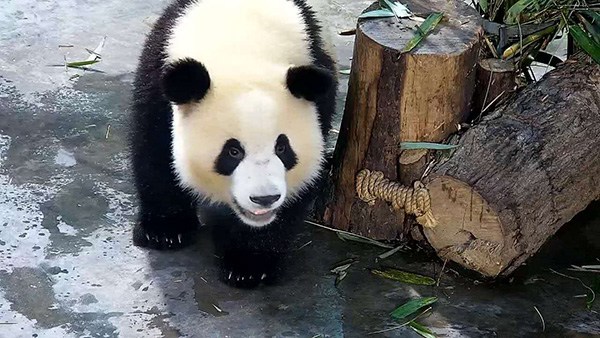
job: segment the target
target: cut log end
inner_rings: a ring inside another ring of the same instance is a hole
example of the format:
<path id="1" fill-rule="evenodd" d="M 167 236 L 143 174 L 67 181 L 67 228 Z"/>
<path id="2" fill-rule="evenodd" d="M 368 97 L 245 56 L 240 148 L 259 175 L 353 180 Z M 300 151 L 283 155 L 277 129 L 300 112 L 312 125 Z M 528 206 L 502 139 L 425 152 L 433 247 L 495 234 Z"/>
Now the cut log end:
<path id="1" fill-rule="evenodd" d="M 477 68 L 476 81 L 476 86 L 473 98 L 472 113 L 474 117 L 482 114 L 497 106 L 499 102 L 508 97 L 516 88 L 517 69 L 512 61 L 491 58 L 479 61 Z"/>
<path id="2" fill-rule="evenodd" d="M 441 258 L 457 262 L 486 276 L 496 276 L 506 267 L 502 264 L 507 260 L 501 258 L 504 254 L 504 237 L 500 220 L 496 212 L 492 210 L 485 199 L 466 183 L 448 176 L 438 176 L 427 185 L 431 199 L 431 210 L 439 225 L 433 228 L 422 228 L 429 243 L 434 247 Z"/>
<path id="3" fill-rule="evenodd" d="M 600 67 L 588 57 L 562 64 L 537 83 L 526 88 L 493 111 L 498 117 L 472 127 L 462 135 L 456 150 L 449 159 L 435 166 L 424 180 L 431 197 L 432 214 L 440 224 L 432 229 L 422 228 L 428 241 L 441 257 L 455 262 L 486 277 L 504 277 L 509 275 L 540 248 L 559 228 L 588 206 L 590 202 L 600 198 L 600 186 L 596 183 L 600 174 L 600 141 L 598 137 L 600 102 L 597 98 L 600 91 Z"/>

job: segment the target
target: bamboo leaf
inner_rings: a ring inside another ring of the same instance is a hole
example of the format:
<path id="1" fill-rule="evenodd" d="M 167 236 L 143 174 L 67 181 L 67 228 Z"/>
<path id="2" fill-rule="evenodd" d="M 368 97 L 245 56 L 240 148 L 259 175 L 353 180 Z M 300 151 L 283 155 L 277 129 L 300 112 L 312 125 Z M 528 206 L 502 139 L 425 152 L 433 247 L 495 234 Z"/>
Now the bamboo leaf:
<path id="1" fill-rule="evenodd" d="M 350 234 L 338 232 L 337 234 L 339 238 L 343 240 L 347 240 L 364 243 L 371 244 L 386 248 L 392 248 L 392 246 L 383 243 L 375 240 L 370 239 L 365 237 L 352 234 Z"/>
<path id="2" fill-rule="evenodd" d="M 379 2 L 381 7 L 384 8 L 391 10 L 396 17 L 399 18 L 408 18 L 412 16 L 412 14 L 408 8 L 404 5 L 398 2 L 397 2 L 390 0 L 380 0 Z"/>
<path id="3" fill-rule="evenodd" d="M 573 38 L 577 45 L 581 48 L 594 59 L 596 63 L 600 64 L 600 45 L 596 43 L 593 39 L 589 37 L 587 33 L 582 30 L 580 26 L 576 25 L 570 25 L 569 28 L 569 33 Z"/>
<path id="4" fill-rule="evenodd" d="M 428 338 L 436 338 L 435 334 L 432 332 L 426 327 L 421 324 L 414 321 L 410 321 L 409 325 L 413 330 L 423 337 Z"/>
<path id="5" fill-rule="evenodd" d="M 479 0 L 479 5 L 484 13 L 487 13 L 488 7 L 488 0 Z"/>
<path id="6" fill-rule="evenodd" d="M 331 272 L 335 274 L 339 274 L 341 272 L 346 270 L 351 266 L 352 262 L 351 263 L 347 263 L 336 267 L 330 270 Z"/>
<path id="7" fill-rule="evenodd" d="M 335 281 L 334 284 L 337 287 L 342 280 L 347 276 L 347 272 L 345 271 L 341 271 L 337 276 Z"/>
<path id="8" fill-rule="evenodd" d="M 423 307 L 434 303 L 439 299 L 436 297 L 425 297 L 423 298 L 414 299 L 409 301 L 397 308 L 390 314 L 392 318 L 396 320 L 400 320 L 405 318 L 413 314 Z"/>
<path id="9" fill-rule="evenodd" d="M 94 60 L 78 61 L 74 62 L 70 62 L 65 65 L 68 67 L 74 67 L 74 68 L 86 66 L 94 64 L 99 62 L 101 60 L 96 59 Z"/>
<path id="10" fill-rule="evenodd" d="M 379 259 L 383 259 L 387 258 L 392 255 L 394 254 L 403 248 L 403 246 L 401 245 L 397 246 L 397 247 L 387 251 L 383 253 L 378 256 Z"/>
<path id="11" fill-rule="evenodd" d="M 588 21 L 587 16 L 582 15 L 580 14 L 576 14 L 582 24 L 584 25 L 585 29 L 596 43 L 600 45 L 600 18 L 598 19 L 597 19 L 592 16 L 592 22 Z"/>
<path id="12" fill-rule="evenodd" d="M 332 269 L 330 271 L 334 273 L 338 273 L 336 272 L 339 271 L 344 270 L 340 268 L 346 265 L 350 265 L 354 263 L 358 262 L 358 259 L 354 257 L 352 258 L 348 258 L 336 263 Z"/>
<path id="13" fill-rule="evenodd" d="M 336 232 L 339 238 L 343 240 L 347 240 L 345 239 L 361 242 L 367 243 L 379 246 L 385 248 L 392 249 L 393 246 L 359 235 L 355 234 L 342 230 L 329 227 L 307 220 L 304 221 L 304 222 L 321 228 Z"/>
<path id="14" fill-rule="evenodd" d="M 360 19 L 363 18 L 377 18 L 394 17 L 395 15 L 391 10 L 385 9 L 376 9 L 378 10 L 374 10 L 362 13 L 358 18 Z"/>
<path id="15" fill-rule="evenodd" d="M 401 53 L 405 53 L 410 51 L 416 47 L 437 25 L 441 21 L 443 17 L 443 13 L 437 12 L 430 14 L 427 18 L 421 25 L 417 27 L 417 32 L 414 37 L 410 40 L 401 52 Z"/>
<path id="16" fill-rule="evenodd" d="M 334 285 L 337 287 L 342 280 L 346 277 L 348 273 L 347 270 L 352 264 L 358 261 L 356 258 L 352 258 L 339 262 L 338 262 L 336 266 L 330 270 L 333 274 L 336 274 L 336 279 Z"/>
<path id="17" fill-rule="evenodd" d="M 590 10 L 585 10 L 587 11 L 582 11 L 581 13 L 588 17 L 591 21 L 592 24 L 598 27 L 600 27 L 600 13 Z"/>
<path id="18" fill-rule="evenodd" d="M 406 150 L 425 149 L 442 150 L 446 150 L 453 149 L 458 147 L 458 145 L 444 144 L 439 143 L 421 142 L 401 142 L 401 145 L 400 143 L 401 148 Z"/>
<path id="19" fill-rule="evenodd" d="M 536 0 L 519 0 L 510 7 L 506 13 L 503 21 L 507 24 L 516 24 L 522 21 L 521 18 L 524 12 L 528 9 L 534 6 L 535 3 L 537 3 Z"/>
<path id="20" fill-rule="evenodd" d="M 90 61 L 95 60 L 101 56 L 101 53 L 106 41 L 106 36 L 104 36 L 100 43 L 97 46 L 93 51 L 88 51 L 89 55 L 87 59 L 84 61 Z"/>
<path id="21" fill-rule="evenodd" d="M 398 281 L 409 284 L 424 285 L 435 285 L 436 281 L 429 277 L 412 273 L 399 270 L 397 269 L 389 268 L 384 270 L 371 270 L 372 273 L 378 276 Z"/>
<path id="22" fill-rule="evenodd" d="M 341 74 L 348 75 L 351 73 L 351 69 L 342 69 L 344 70 L 339 70 L 340 75 Z"/>

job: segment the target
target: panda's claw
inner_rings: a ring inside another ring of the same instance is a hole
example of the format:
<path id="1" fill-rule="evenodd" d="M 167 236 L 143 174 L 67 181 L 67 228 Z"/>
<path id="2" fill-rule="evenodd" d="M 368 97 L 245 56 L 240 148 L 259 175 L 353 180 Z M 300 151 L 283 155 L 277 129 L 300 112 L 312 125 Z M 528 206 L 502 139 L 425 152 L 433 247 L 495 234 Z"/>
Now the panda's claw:
<path id="1" fill-rule="evenodd" d="M 230 280 L 232 276 L 232 271 L 229 272 L 228 280 Z"/>
<path id="2" fill-rule="evenodd" d="M 133 230 L 133 244 L 140 247 L 146 247 L 150 249 L 161 250 L 167 250 L 180 249 L 189 246 L 195 242 L 194 237 L 197 229 L 200 225 L 199 221 L 195 213 L 189 216 L 184 214 L 168 215 L 161 215 L 161 217 L 151 217 L 143 213 L 139 216 L 143 219 L 138 221 Z"/>
<path id="3" fill-rule="evenodd" d="M 263 273 L 261 277 L 261 280 L 263 280 L 267 277 L 266 273 Z"/>

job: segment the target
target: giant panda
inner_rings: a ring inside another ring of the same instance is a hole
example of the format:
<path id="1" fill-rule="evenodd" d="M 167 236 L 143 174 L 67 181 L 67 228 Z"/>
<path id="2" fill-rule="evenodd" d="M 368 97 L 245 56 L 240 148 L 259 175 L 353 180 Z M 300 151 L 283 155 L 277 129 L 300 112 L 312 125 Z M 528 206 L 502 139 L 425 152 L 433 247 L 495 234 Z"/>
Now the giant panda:
<path id="1" fill-rule="evenodd" d="M 220 277 L 225 283 L 238 287 L 251 287 L 275 281 L 282 271 L 282 260 L 319 187 L 319 180 L 323 177 L 325 140 L 332 123 L 338 81 L 333 56 L 324 46 L 320 24 L 310 6 L 303 0 L 176 0 L 166 8 L 146 38 L 133 83 L 133 100 L 129 141 L 134 179 L 139 205 L 133 236 L 133 245 L 161 250 L 183 248 L 194 241 L 196 229 L 200 226 L 198 205 L 206 207 L 204 223 L 210 226 L 220 266 Z"/>

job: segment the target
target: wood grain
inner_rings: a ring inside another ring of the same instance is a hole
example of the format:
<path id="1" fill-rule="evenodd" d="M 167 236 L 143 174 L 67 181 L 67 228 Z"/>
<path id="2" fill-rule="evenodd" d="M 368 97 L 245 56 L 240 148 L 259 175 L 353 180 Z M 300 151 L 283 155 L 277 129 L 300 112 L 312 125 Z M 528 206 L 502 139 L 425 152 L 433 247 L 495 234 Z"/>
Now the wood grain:
<path id="1" fill-rule="evenodd" d="M 341 128 L 333 158 L 332 195 L 324 209 L 322 218 L 324 222 L 335 227 L 377 239 L 402 239 L 410 231 L 404 224 L 404 213 L 400 210 L 395 210 L 385 202 L 379 201 L 372 207 L 357 199 L 355 188 L 355 175 L 363 168 L 382 171 L 388 179 L 399 180 L 421 176 L 426 160 L 418 158 L 405 165 L 398 162 L 401 154 L 400 141 L 440 141 L 456 130 L 456 125 L 465 120 L 469 112 L 475 78 L 475 68 L 482 31 L 480 18 L 475 11 L 460 1 L 434 0 L 430 1 L 410 0 L 405 3 L 413 12 L 427 14 L 433 11 L 443 11 L 446 17 L 433 32 L 410 53 L 399 53 L 415 33 L 416 21 L 391 18 L 360 20 L 357 26 L 349 88 Z"/>
<path id="2" fill-rule="evenodd" d="M 440 255 L 488 277 L 508 275 L 539 249 L 558 229 L 600 196 L 600 66 L 584 56 L 579 61 L 570 61 L 549 73 L 539 82 L 526 88 L 492 113 L 501 117 L 480 124 L 465 132 L 456 151 L 448 161 L 435 168 L 426 182 L 431 195 L 435 218 L 444 226 L 433 229 L 423 229 L 427 239 Z"/>

